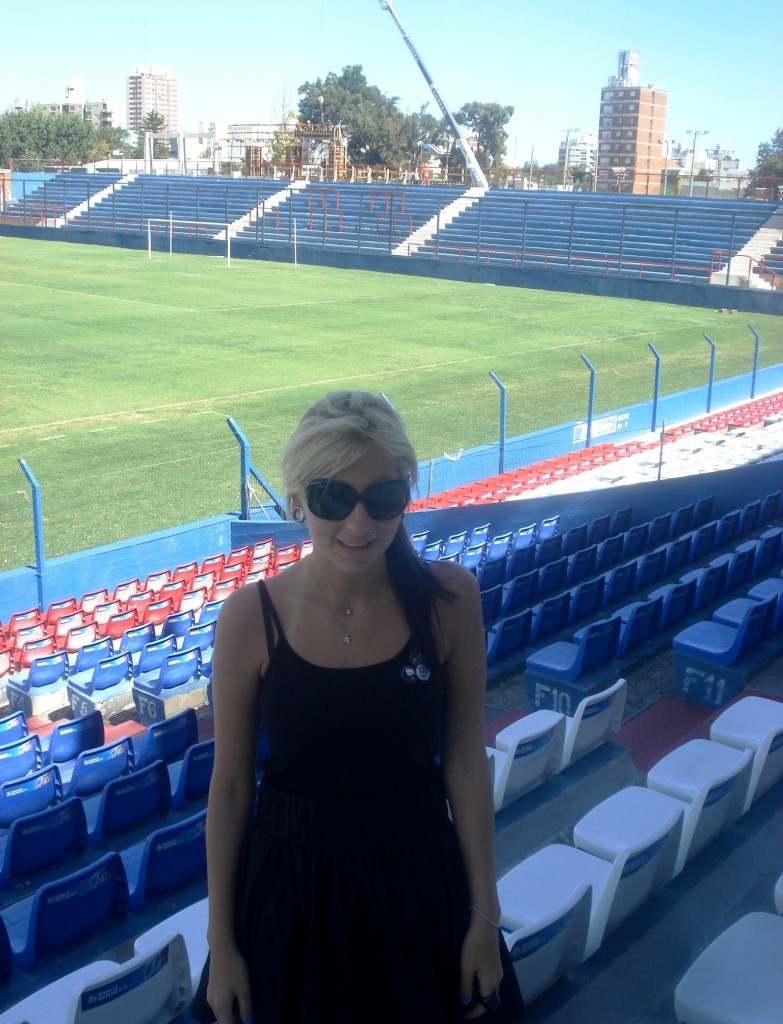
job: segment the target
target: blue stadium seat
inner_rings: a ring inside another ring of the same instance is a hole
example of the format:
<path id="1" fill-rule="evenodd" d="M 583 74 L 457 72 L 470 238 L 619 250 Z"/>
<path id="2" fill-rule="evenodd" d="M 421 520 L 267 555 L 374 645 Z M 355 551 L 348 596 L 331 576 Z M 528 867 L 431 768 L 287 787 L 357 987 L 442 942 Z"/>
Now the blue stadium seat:
<path id="1" fill-rule="evenodd" d="M 583 581 L 569 591 L 570 601 L 568 619 L 569 625 L 575 625 L 598 611 L 601 605 L 605 583 L 604 576 L 598 576 Z"/>
<path id="2" fill-rule="evenodd" d="M 168 765 L 172 793 L 171 804 L 174 809 L 180 809 L 187 801 L 206 796 L 210 784 L 214 762 L 215 739 L 208 739 L 194 744 L 187 749 L 183 758 Z"/>
<path id="3" fill-rule="evenodd" d="M 562 557 L 556 560 L 546 563 L 539 568 L 538 589 L 539 597 L 544 598 L 562 590 L 566 584 L 566 577 L 568 566 L 568 558 Z"/>
<path id="4" fill-rule="evenodd" d="M 15 674 L 12 683 L 28 692 L 32 689 L 42 687 L 61 682 L 67 678 L 69 665 L 66 651 L 59 651 L 33 660 L 28 668 Z"/>
<path id="5" fill-rule="evenodd" d="M 16 819 L 42 810 L 59 802 L 62 798 L 62 788 L 59 769 L 57 765 L 50 765 L 28 774 L 23 778 L 0 783 L 0 829 L 8 829 Z"/>
<path id="6" fill-rule="evenodd" d="M 91 846 L 97 847 L 157 816 L 165 817 L 170 809 L 171 799 L 170 779 L 165 763 L 158 760 L 125 776 L 113 780 L 106 784 L 100 795 L 84 800 L 88 829 L 88 841 Z"/>
<path id="7" fill-rule="evenodd" d="M 94 749 L 104 743 L 104 721 L 99 711 L 93 711 L 76 718 L 60 722 L 44 740 L 42 747 L 42 764 L 48 764 L 74 760 L 82 751 Z"/>
<path id="8" fill-rule="evenodd" d="M 42 886 L 30 897 L 5 908 L 1 913 L 7 929 L 14 964 L 26 971 L 34 971 L 54 955 L 63 950 L 71 949 L 80 941 L 120 922 L 127 915 L 128 887 L 124 868 L 119 853 L 111 852 L 78 871 Z"/>
<path id="9" fill-rule="evenodd" d="M 167 764 L 182 758 L 188 748 L 198 741 L 198 725 L 195 709 L 188 708 L 178 714 L 149 726 L 145 731 L 132 737 L 135 759 L 137 768 L 162 758 Z"/>
<path id="10" fill-rule="evenodd" d="M 627 597 L 635 583 L 637 568 L 636 560 L 616 566 L 604 574 L 605 583 L 602 600 L 602 606 L 606 609 Z"/>
<path id="11" fill-rule="evenodd" d="M 171 634 L 161 638 L 147 643 L 143 648 L 134 664 L 133 673 L 135 677 L 144 674 L 148 674 L 159 671 L 167 656 L 176 652 L 177 648 L 175 635 Z M 205 627 L 208 622 L 204 622 Z"/>
<path id="12" fill-rule="evenodd" d="M 712 620 L 705 620 L 690 625 L 674 637 L 673 645 L 674 651 L 690 655 L 723 666 L 731 665 L 746 652 L 753 649 L 762 639 L 769 612 L 771 600 L 749 603 L 740 622 L 736 627 Z"/>
<path id="13" fill-rule="evenodd" d="M 28 735 L 28 729 L 26 717 L 23 711 L 17 711 L 6 716 L 0 720 L 0 745 L 2 745 L 22 738 Z"/>
<path id="14" fill-rule="evenodd" d="M 567 561 L 567 571 L 566 578 L 568 586 L 573 586 L 595 572 L 598 556 L 598 544 L 591 544 L 569 555 Z"/>
<path id="15" fill-rule="evenodd" d="M 111 656 L 114 652 L 112 641 L 109 637 L 105 637 L 85 645 L 77 651 L 70 669 L 69 678 L 82 673 L 86 673 L 93 670 L 100 661 Z"/>
<path id="16" fill-rule="evenodd" d="M 475 572 L 477 576 L 486 556 L 486 544 L 482 543 L 468 547 L 459 559 L 460 564 L 465 568 Z"/>
<path id="17" fill-rule="evenodd" d="M 30 874 L 84 853 L 87 843 L 87 829 L 83 804 L 78 798 L 72 797 L 45 809 L 15 820 L 6 834 L 0 836 L 0 889 L 6 889 L 15 884 L 25 882 Z"/>
<path id="18" fill-rule="evenodd" d="M 40 768 L 42 764 L 41 742 L 37 734 L 32 734 L 0 746 L 0 782 L 5 782 L 11 780 L 19 780 L 29 773 Z"/>
<path id="19" fill-rule="evenodd" d="M 538 570 L 535 569 L 514 578 L 505 584 L 504 583 L 500 614 L 504 616 L 510 615 L 527 607 L 534 601 L 538 593 Z"/>
<path id="20" fill-rule="evenodd" d="M 546 536 L 537 543 L 536 550 L 536 564 L 539 568 L 562 557 L 563 535 L 558 533 L 554 533 Z"/>
<path id="21" fill-rule="evenodd" d="M 599 544 L 608 538 L 611 527 L 611 514 L 605 514 L 592 520 L 589 525 L 588 534 L 588 544 Z"/>
<path id="22" fill-rule="evenodd" d="M 516 653 L 525 647 L 530 637 L 532 618 L 532 610 L 528 608 L 499 620 L 490 627 L 487 634 L 487 665 L 491 666 Z"/>
<path id="23" fill-rule="evenodd" d="M 623 536 L 623 547 L 622 558 L 627 560 L 635 557 L 643 551 L 648 546 L 649 526 L 648 522 L 630 527 Z"/>
<path id="24" fill-rule="evenodd" d="M 506 577 L 508 581 L 534 570 L 535 566 L 536 551 L 536 547 L 532 545 L 530 546 L 522 546 L 512 551 L 507 560 L 507 572 Z"/>
<path id="25" fill-rule="evenodd" d="M 72 688 L 87 696 L 107 690 L 124 683 L 130 684 L 132 673 L 132 664 L 130 652 L 126 652 L 114 654 L 98 662 L 90 671 L 73 675 L 68 681 L 69 688 Z"/>
<path id="26" fill-rule="evenodd" d="M 553 643 L 530 655 L 526 662 L 526 671 L 538 674 L 562 681 L 571 682 L 577 679 L 582 675 L 607 662 L 612 656 L 617 645 L 621 623 L 619 616 L 615 615 L 605 619 L 597 620 L 574 634 L 573 642 L 561 641 Z"/>
<path id="27" fill-rule="evenodd" d="M 658 630 L 663 602 L 663 598 L 661 596 L 633 602 L 618 609 L 616 613 L 620 618 L 621 626 L 616 649 L 614 653 L 614 657 L 622 657 L 634 650 L 655 635 Z"/>
<path id="28" fill-rule="evenodd" d="M 693 580 L 695 584 L 690 612 L 696 614 L 719 597 L 724 593 L 727 569 L 725 564 L 717 563 L 693 570 L 680 577 L 680 582 L 686 583 Z"/>
<path id="29" fill-rule="evenodd" d="M 598 550 L 598 554 L 595 566 L 595 571 L 604 572 L 609 570 L 617 565 L 621 558 L 624 544 L 624 534 L 613 534 L 600 543 Z"/>
<path id="30" fill-rule="evenodd" d="M 563 535 L 562 555 L 569 556 L 574 554 L 588 545 L 588 536 L 589 528 L 587 523 L 569 528 Z"/>
<path id="31" fill-rule="evenodd" d="M 481 590 L 488 590 L 496 586 L 505 582 L 507 563 L 505 554 L 493 557 L 488 555 L 478 568 L 477 576 Z"/>
<path id="32" fill-rule="evenodd" d="M 166 690 L 180 686 L 200 677 L 202 664 L 201 653 L 198 647 L 194 647 L 175 652 L 167 656 L 162 666 L 157 672 L 141 674 L 134 680 L 134 688 L 156 695 Z"/>
<path id="33" fill-rule="evenodd" d="M 532 609 L 531 642 L 537 642 L 545 639 L 562 628 L 567 621 L 570 605 L 570 596 L 568 592 L 563 593 L 547 598 L 535 604 Z"/>
<path id="34" fill-rule="evenodd" d="M 658 581 L 663 575 L 665 567 L 665 552 L 663 548 L 658 547 L 639 556 L 636 561 L 637 567 L 636 575 L 632 590 L 641 591 Z"/>
<path id="35" fill-rule="evenodd" d="M 143 843 L 129 848 L 121 853 L 129 885 L 131 910 L 139 913 L 179 887 L 205 875 L 206 867 L 206 808 L 191 817 L 151 832 Z"/>
<path id="36" fill-rule="evenodd" d="M 61 766 L 61 773 L 65 796 L 77 796 L 84 798 L 99 793 L 109 781 L 128 774 L 134 767 L 132 743 L 128 737 L 122 737 L 100 747 L 83 751 L 72 761 Z"/>
<path id="37" fill-rule="evenodd" d="M 684 583 L 680 582 L 666 584 L 649 593 L 649 599 L 661 597 L 661 609 L 658 629 L 662 631 L 677 625 L 689 616 L 696 582 L 692 580 Z"/>

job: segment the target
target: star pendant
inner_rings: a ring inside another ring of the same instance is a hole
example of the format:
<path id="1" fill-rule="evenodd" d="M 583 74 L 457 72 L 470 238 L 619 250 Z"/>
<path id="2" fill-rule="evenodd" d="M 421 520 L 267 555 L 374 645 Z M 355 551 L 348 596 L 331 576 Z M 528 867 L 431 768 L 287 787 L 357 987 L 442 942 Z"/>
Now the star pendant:
<path id="1" fill-rule="evenodd" d="M 352 643 L 352 639 L 351 634 L 347 633 L 342 636 L 342 642 L 347 645 L 349 645 Z"/>

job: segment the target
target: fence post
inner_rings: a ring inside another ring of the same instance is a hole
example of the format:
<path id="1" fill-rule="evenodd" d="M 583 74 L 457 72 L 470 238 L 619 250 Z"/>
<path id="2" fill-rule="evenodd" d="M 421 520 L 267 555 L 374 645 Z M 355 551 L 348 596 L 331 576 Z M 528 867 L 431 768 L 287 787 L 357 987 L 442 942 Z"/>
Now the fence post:
<path id="1" fill-rule="evenodd" d="M 711 405 L 714 377 L 716 350 L 716 344 L 704 331 L 703 335 L 711 347 L 709 376 L 707 396 L 706 411 L 709 414 L 711 410 Z"/>
<path id="2" fill-rule="evenodd" d="M 596 373 L 595 369 L 586 356 L 582 353 L 581 357 L 590 372 L 590 381 L 588 407 L 587 423 L 586 442 L 585 447 L 590 448 L 592 439 L 592 423 L 594 404 L 595 383 Z"/>
<path id="3" fill-rule="evenodd" d="M 504 473 L 504 463 L 506 436 L 507 404 L 507 393 L 506 388 L 494 372 L 490 371 L 489 375 L 497 386 L 500 392 L 500 420 L 499 443 L 498 473 Z"/>
<path id="4" fill-rule="evenodd" d="M 752 400 L 755 396 L 756 382 L 759 354 L 760 337 L 758 333 L 752 325 L 747 325 L 753 334 L 755 339 L 754 348 L 754 355 L 751 382 L 751 389 L 750 396 Z"/>
<path id="5" fill-rule="evenodd" d="M 648 346 L 656 361 L 655 372 L 653 400 L 652 411 L 651 432 L 655 432 L 658 401 L 659 395 L 661 358 L 659 354 L 652 343 L 648 342 Z"/>
<path id="6" fill-rule="evenodd" d="M 240 469 L 241 477 L 240 492 L 241 520 L 250 521 L 250 507 L 248 481 L 251 475 L 256 479 L 270 497 L 280 517 L 285 519 L 284 510 L 284 503 L 252 464 L 250 457 L 250 444 L 245 434 L 233 418 L 227 417 L 227 424 L 238 441 L 240 446 Z"/>
<path id="7" fill-rule="evenodd" d="M 41 491 L 40 486 L 34 474 L 24 459 L 19 457 L 19 464 L 31 487 L 36 566 L 37 590 L 38 606 L 42 612 L 45 606 L 44 597 L 45 561 Z"/>

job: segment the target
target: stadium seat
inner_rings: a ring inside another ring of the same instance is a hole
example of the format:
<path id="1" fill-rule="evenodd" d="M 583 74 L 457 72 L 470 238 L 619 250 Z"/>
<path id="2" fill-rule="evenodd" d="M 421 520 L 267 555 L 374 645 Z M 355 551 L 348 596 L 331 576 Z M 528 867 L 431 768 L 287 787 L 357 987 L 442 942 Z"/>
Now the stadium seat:
<path id="1" fill-rule="evenodd" d="M 43 765 L 74 760 L 82 751 L 94 749 L 102 745 L 104 741 L 104 721 L 99 711 L 93 711 L 76 718 L 60 722 L 44 740 L 42 744 L 42 753 Z"/>
<path id="2" fill-rule="evenodd" d="M 611 863 L 624 857 L 624 867 L 618 888 L 622 893 L 624 905 L 621 918 L 625 917 L 673 878 L 681 841 L 684 814 L 682 807 L 675 801 L 659 793 L 641 786 L 629 786 L 615 792 L 600 802 L 574 825 L 573 838 L 575 847 Z"/>
<path id="3" fill-rule="evenodd" d="M 524 610 L 498 619 L 487 631 L 487 665 L 491 666 L 520 651 L 526 646 L 530 636 L 532 617 L 532 611 L 528 608 Z"/>
<path id="4" fill-rule="evenodd" d="M 135 678 L 133 683 L 134 689 L 142 690 L 148 693 L 157 695 L 166 690 L 181 686 L 192 681 L 200 676 L 202 663 L 201 652 L 198 646 L 168 654 L 159 670 L 149 673 L 141 673 Z"/>
<path id="5" fill-rule="evenodd" d="M 205 797 L 208 792 L 214 763 L 215 739 L 208 739 L 189 746 L 181 760 L 171 762 L 168 766 L 172 793 L 171 804 L 174 809 L 178 809 L 191 800 Z"/>
<path id="6" fill-rule="evenodd" d="M 13 741 L 0 745 L 0 782 L 4 782 L 21 779 L 30 772 L 38 770 L 42 765 L 41 743 L 37 734 L 32 734 Z"/>
<path id="7" fill-rule="evenodd" d="M 528 656 L 526 663 L 526 671 L 535 675 L 566 682 L 572 682 L 582 675 L 607 662 L 617 646 L 621 623 L 619 616 L 614 615 L 610 618 L 597 620 L 575 633 L 573 642 L 559 641 L 544 647 Z"/>
<path id="8" fill-rule="evenodd" d="M 695 739 L 686 742 L 659 760 L 647 773 L 647 786 L 679 802 L 684 812 L 682 836 L 675 871 L 677 875 L 683 868 L 687 860 L 693 856 L 724 828 L 731 824 L 743 813 L 752 769 L 752 751 L 748 749 L 740 751 L 710 740 Z"/>
<path id="9" fill-rule="evenodd" d="M 20 1002 L 12 1011 L 23 1016 L 15 1018 L 28 1024 L 154 1024 L 166 1024 L 181 1019 L 192 998 L 191 970 L 185 940 L 181 934 L 170 933 L 160 937 L 159 941 L 121 963 L 105 960 L 98 961 L 56 980 Z"/>
<path id="10" fill-rule="evenodd" d="M 165 763 L 159 760 L 127 775 L 115 779 L 107 783 L 99 795 L 85 800 L 84 805 L 88 829 L 88 840 L 91 847 L 98 847 L 111 841 L 117 836 L 152 820 L 156 817 L 166 817 L 171 803 L 170 779 Z"/>
<path id="11" fill-rule="evenodd" d="M 182 935 L 186 944 L 191 974 L 191 985 L 195 993 L 209 952 L 206 938 L 208 910 L 208 902 L 205 897 L 172 914 L 140 935 L 135 941 L 134 952 L 139 954 L 155 948 L 162 939 L 171 934 Z"/>
<path id="12" fill-rule="evenodd" d="M 57 765 L 49 765 L 27 774 L 23 777 L 0 782 L 0 829 L 8 829 L 17 818 L 36 813 L 62 800 L 62 788 L 59 770 Z"/>
<path id="13" fill-rule="evenodd" d="M 695 580 L 684 583 L 669 583 L 651 592 L 648 596 L 652 599 L 661 598 L 661 606 L 659 623 L 658 627 L 661 632 L 680 623 L 688 616 L 693 599 L 692 594 L 695 587 Z"/>
<path id="14" fill-rule="evenodd" d="M 674 651 L 704 660 L 722 666 L 730 666 L 745 653 L 755 648 L 762 640 L 767 622 L 774 607 L 774 599 L 770 598 L 764 601 L 745 601 L 741 618 L 737 625 L 731 625 L 716 619 L 699 621 L 688 626 L 673 638 Z M 718 608 L 714 616 L 721 614 Z"/>
<path id="15" fill-rule="evenodd" d="M 531 643 L 544 640 L 563 627 L 567 620 L 570 607 L 570 596 L 568 591 L 545 599 L 535 604 L 532 608 Z"/>
<path id="16" fill-rule="evenodd" d="M 22 738 L 28 735 L 28 727 L 25 714 L 21 710 L 7 715 L 0 720 L 0 745 L 2 745 Z"/>
<path id="17" fill-rule="evenodd" d="M 680 1024 L 761 1024 L 778 1020 L 783 999 L 783 973 L 780 968 L 783 951 L 783 918 L 773 913 L 755 912 L 746 915 L 724 930 L 693 962 L 677 985 L 674 994 L 675 1013 Z"/>
<path id="18" fill-rule="evenodd" d="M 605 582 L 604 576 L 599 576 L 584 580 L 569 590 L 570 600 L 568 619 L 568 625 L 575 625 L 597 612 L 601 606 Z"/>
<path id="19" fill-rule="evenodd" d="M 509 615 L 529 607 L 537 596 L 538 590 L 538 570 L 534 569 L 529 572 L 517 576 L 504 584 L 500 611 L 501 615 Z"/>
<path id="20" fill-rule="evenodd" d="M 566 728 L 561 766 L 561 771 L 608 741 L 619 729 L 622 724 L 627 692 L 627 681 L 621 677 L 608 688 L 584 698 L 578 705 L 573 716 L 565 716 Z"/>
<path id="21" fill-rule="evenodd" d="M 641 837 L 631 842 L 611 861 L 577 848 L 558 843 L 548 845 L 529 856 L 498 881 L 498 892 L 501 908 L 501 925 L 505 930 L 512 931 L 524 925 L 530 916 L 530 904 L 540 905 L 540 901 L 559 904 L 568 899 L 577 886 L 589 886 L 592 891 L 590 918 L 583 959 L 587 959 L 599 949 L 604 937 L 632 913 L 649 894 L 652 884 L 646 867 L 650 862 L 652 851 L 660 848 L 659 830 L 638 828 L 634 819 L 630 833 Z"/>
<path id="22" fill-rule="evenodd" d="M 133 666 L 133 674 L 136 678 L 140 673 L 145 675 L 159 671 L 168 656 L 176 652 L 176 637 L 172 634 L 146 643 Z"/>
<path id="23" fill-rule="evenodd" d="M 753 766 L 743 810 L 747 811 L 753 802 L 783 775 L 783 702 L 757 696 L 745 696 L 721 712 L 710 726 L 710 739 L 741 750 L 750 749 L 753 754 Z"/>
<path id="24" fill-rule="evenodd" d="M 69 678 L 82 673 L 91 672 L 99 662 L 114 654 L 113 644 L 109 638 L 101 638 L 80 647 L 76 652 L 71 664 Z"/>
<path id="25" fill-rule="evenodd" d="M 191 817 L 152 831 L 144 842 L 123 851 L 122 855 L 129 886 L 131 911 L 141 913 L 155 902 L 181 886 L 205 875 L 206 869 L 206 808 Z"/>
<path id="26" fill-rule="evenodd" d="M 1 911 L 9 937 L 14 964 L 26 971 L 33 971 L 59 951 L 71 948 L 79 941 L 119 922 L 127 914 L 128 888 L 124 869 L 119 853 L 111 852 L 78 871 L 43 885 L 31 897 L 21 900 Z"/>
<path id="27" fill-rule="evenodd" d="M 198 726 L 196 714 L 192 708 L 188 708 L 176 715 L 151 725 L 143 732 L 133 736 L 132 740 L 134 747 L 135 763 L 138 768 L 160 758 L 168 764 L 182 758 L 188 748 L 198 741 Z"/>
<path id="28" fill-rule="evenodd" d="M 524 716 L 502 730 L 495 738 L 495 749 L 494 808 L 496 813 L 548 779 L 560 768 L 565 732 L 565 719 L 562 714 L 545 710 L 540 710 Z"/>
<path id="29" fill-rule="evenodd" d="M 109 781 L 129 773 L 134 767 L 132 746 L 129 737 L 124 736 L 96 748 L 80 752 L 74 760 L 61 765 L 60 772 L 65 797 L 76 796 L 84 798 L 98 794 Z"/>
<path id="30" fill-rule="evenodd" d="M 649 598 L 633 602 L 622 607 L 615 612 L 615 616 L 619 616 L 621 624 L 616 647 L 613 653 L 614 657 L 622 658 L 642 645 L 657 633 L 663 601 L 662 597 Z"/>
<path id="31" fill-rule="evenodd" d="M 556 981 L 583 960 L 590 918 L 591 888 L 587 883 L 579 883 L 558 904 L 555 897 L 546 891 L 542 900 L 535 901 L 532 893 L 529 900 L 517 906 L 518 920 L 524 912 L 526 916 L 525 924 L 503 933 L 524 1002 L 527 1007 Z"/>
<path id="32" fill-rule="evenodd" d="M 60 865 L 71 857 L 83 855 L 87 844 L 87 831 L 83 803 L 76 797 L 70 797 L 59 803 L 13 821 L 8 832 L 0 837 L 0 889 L 7 889 L 15 884 L 26 882 L 31 874 L 55 864 Z"/>

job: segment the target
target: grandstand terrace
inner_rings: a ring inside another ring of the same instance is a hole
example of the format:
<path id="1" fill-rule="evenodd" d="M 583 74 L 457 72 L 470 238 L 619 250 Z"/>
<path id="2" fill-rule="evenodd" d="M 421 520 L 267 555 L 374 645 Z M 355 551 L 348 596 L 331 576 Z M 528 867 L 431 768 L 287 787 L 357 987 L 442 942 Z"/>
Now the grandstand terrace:
<path id="1" fill-rule="evenodd" d="M 749 283 L 755 287 L 729 291 L 724 305 L 779 309 L 783 287 L 776 248 L 783 243 L 783 227 L 775 230 L 758 255 L 731 262 L 769 224 L 780 224 L 780 204 L 770 201 L 695 199 L 691 197 L 631 196 L 620 194 L 375 184 L 321 183 L 242 178 L 64 173 L 25 191 L 0 214 L 0 232 L 33 227 L 65 240 L 97 241 L 123 245 L 146 243 L 150 229 L 156 246 L 189 251 L 200 245 L 217 251 L 229 234 L 235 256 L 320 261 L 351 260 L 347 264 L 390 270 L 392 265 L 376 263 L 384 257 L 396 257 L 397 272 L 432 273 L 432 269 L 410 267 L 410 260 L 436 261 L 439 273 L 456 273 L 449 265 L 510 284 L 534 282 L 536 287 L 583 288 L 602 294 L 626 294 L 700 304 L 719 304 L 709 290 L 650 291 L 649 285 Z M 637 281 L 649 287 L 629 291 Z M 554 274 L 566 274 L 570 285 Z"/>
<path id="2" fill-rule="evenodd" d="M 574 735 L 564 756 L 565 734 L 555 731 L 548 769 L 532 766 L 529 777 L 508 776 L 507 793 L 496 795 L 497 868 L 501 876 L 546 849 L 572 848 L 583 819 L 613 796 L 652 786 L 647 774 L 666 756 L 707 737 L 722 712 L 750 696 L 783 703 L 783 625 L 780 618 L 783 562 L 783 501 L 779 466 L 782 393 L 759 397 L 752 417 L 746 408 L 722 409 L 723 423 L 685 422 L 671 432 L 666 464 L 682 463 L 663 495 L 651 496 L 655 483 L 622 483 L 635 478 L 633 459 L 652 445 L 598 446 L 613 474 L 612 488 L 579 494 L 577 502 L 545 491 L 564 460 L 538 464 L 524 495 L 514 494 L 515 473 L 450 493 L 448 507 L 410 513 L 408 527 L 423 557 L 447 557 L 474 566 L 484 597 L 490 682 L 485 713 L 487 745 L 499 780 L 502 763 L 512 750 L 540 749 L 540 715 L 559 729 L 574 721 L 582 697 L 603 694 L 624 678 L 618 717 L 580 751 Z M 3 620 L 5 706 L 0 726 L 9 740 L 0 744 L 3 867 L 0 877 L 0 914 L 13 938 L 29 910 L 30 894 L 95 865 L 131 888 L 130 912 L 107 911 L 85 935 L 69 933 L 66 946 L 46 954 L 28 943 L 6 966 L 0 998 L 6 1007 L 94 960 L 127 962 L 152 928 L 178 920 L 197 974 L 203 954 L 203 813 L 210 762 L 209 655 L 218 604 L 233 587 L 273 573 L 308 553 L 307 537 L 255 521 L 249 543 L 175 565 L 139 565 L 137 575 L 52 603 L 45 609 L 21 608 Z M 530 1020 L 575 1024 L 598 1015 L 609 1021 L 672 1022 L 673 990 L 688 965 L 710 940 L 747 910 L 769 910 L 780 870 L 781 809 L 779 768 L 768 786 L 738 819 L 727 806 L 725 823 L 672 875 L 669 865 L 642 900 L 618 910 L 591 953 L 566 956 L 530 980 Z M 743 685 L 720 694 L 708 683 L 686 694 L 673 669 L 677 637 L 738 600 L 753 603 L 754 586 L 777 601 L 777 620 L 742 659 Z M 546 659 L 579 631 L 605 620 L 616 623 L 614 646 L 581 678 L 547 677 Z M 78 683 L 120 664 L 105 693 L 126 692 L 126 709 L 111 716 L 73 702 Z M 150 896 L 139 885 L 139 863 L 147 840 L 164 850 L 182 834 L 182 872 L 161 866 L 165 882 L 150 881 Z M 735 469 L 716 469 L 704 452 L 717 437 L 740 452 Z M 164 666 L 190 650 L 191 678 L 167 684 Z M 25 828 L 50 834 L 50 850 L 24 844 Z M 702 582 L 716 565 L 721 585 L 708 589 Z M 583 463 L 567 475 L 573 480 L 596 471 Z M 46 695 L 51 704 L 43 714 L 32 703 Z M 638 608 L 651 610 L 640 630 Z M 150 695 L 161 703 L 150 718 Z M 507 627 L 521 615 L 521 630 Z"/>

